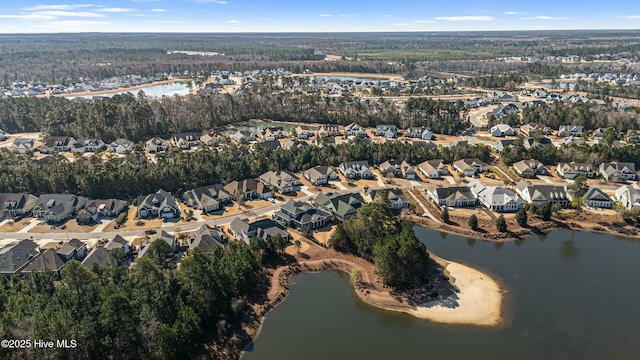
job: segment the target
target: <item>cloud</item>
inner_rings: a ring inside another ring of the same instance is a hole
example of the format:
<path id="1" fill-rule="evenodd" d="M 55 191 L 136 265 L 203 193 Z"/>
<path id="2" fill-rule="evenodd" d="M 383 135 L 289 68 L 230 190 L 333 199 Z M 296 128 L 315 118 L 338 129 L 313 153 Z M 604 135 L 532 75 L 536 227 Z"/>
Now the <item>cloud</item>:
<path id="1" fill-rule="evenodd" d="M 523 19 L 528 20 L 563 20 L 572 19 L 569 17 L 562 17 L 544 16 L 536 16 L 534 17 L 528 17 Z"/>
<path id="2" fill-rule="evenodd" d="M 431 20 L 415 20 L 411 22 L 413 23 L 420 24 L 431 24 L 438 23 L 437 21 Z"/>
<path id="3" fill-rule="evenodd" d="M 93 7 L 96 5 L 90 4 L 59 4 L 57 5 L 38 5 L 30 7 L 22 8 L 22 10 L 29 11 L 36 11 L 57 10 L 73 10 L 81 8 Z"/>
<path id="4" fill-rule="evenodd" d="M 503 13 L 506 15 L 521 15 L 526 14 L 526 13 L 515 11 L 507 11 Z"/>
<path id="5" fill-rule="evenodd" d="M 449 16 L 445 17 L 439 17 L 435 18 L 435 20 L 446 21 L 456 22 L 469 21 L 492 21 L 495 19 L 491 16 Z"/>
<path id="6" fill-rule="evenodd" d="M 122 13 L 133 12 L 137 10 L 133 8 L 108 7 L 100 7 L 94 11 L 100 12 L 113 13 Z"/>
<path id="7" fill-rule="evenodd" d="M 95 26 L 99 26 L 112 25 L 113 23 L 112 22 L 104 21 L 79 20 L 67 20 L 63 21 L 58 21 L 48 22 L 47 24 L 51 25 L 60 26 L 78 27 Z"/>
<path id="8" fill-rule="evenodd" d="M 619 18 L 632 19 L 640 19 L 640 15 L 631 15 L 627 16 L 622 16 Z"/>
<path id="9" fill-rule="evenodd" d="M 26 14 L 0 14 L 0 19 L 4 18 L 5 19 L 10 19 L 31 20 L 37 20 L 52 19 L 56 19 L 56 17 L 55 16 L 45 15 L 34 13 L 30 13 Z"/>
<path id="10" fill-rule="evenodd" d="M 379 17 L 384 18 L 388 18 L 392 16 L 388 14 L 384 14 L 379 16 Z"/>
<path id="11" fill-rule="evenodd" d="M 355 14 L 340 14 L 337 16 L 342 17 L 357 17 L 358 15 L 354 13 Z"/>
<path id="12" fill-rule="evenodd" d="M 333 15 L 331 14 L 320 14 L 317 16 L 324 17 L 333 17 Z"/>
<path id="13" fill-rule="evenodd" d="M 234 24 L 240 24 L 240 22 L 241 21 L 237 20 L 233 19 L 235 20 L 230 20 L 227 22 Z"/>
<path id="14" fill-rule="evenodd" d="M 151 9 L 152 12 L 157 12 L 161 13 L 166 12 L 168 11 L 165 9 L 159 8 L 155 8 L 157 9 Z"/>
<path id="15" fill-rule="evenodd" d="M 52 10 L 48 11 L 38 11 L 31 14 L 46 16 L 55 17 L 84 17 L 91 18 L 104 17 L 105 15 L 100 13 L 84 11 L 65 11 Z"/>

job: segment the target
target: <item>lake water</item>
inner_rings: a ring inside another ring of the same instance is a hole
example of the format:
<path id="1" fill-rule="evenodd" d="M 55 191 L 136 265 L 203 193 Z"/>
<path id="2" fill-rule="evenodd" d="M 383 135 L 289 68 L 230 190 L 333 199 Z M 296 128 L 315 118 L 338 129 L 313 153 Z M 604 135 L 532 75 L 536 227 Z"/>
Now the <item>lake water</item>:
<path id="1" fill-rule="evenodd" d="M 296 275 L 292 279 L 290 296 L 268 315 L 261 333 L 245 356 L 245 360 L 262 359 L 427 359 L 640 359 L 640 310 L 640 290 L 637 284 L 640 273 L 640 242 L 607 235 L 559 230 L 543 237 L 531 237 L 523 241 L 498 244 L 467 239 L 416 227 L 417 236 L 436 254 L 444 258 L 465 263 L 489 273 L 500 281 L 508 292 L 506 302 L 507 325 L 500 328 L 488 328 L 435 324 L 406 315 L 373 308 L 360 301 L 354 293 L 347 276 L 334 272 Z"/>
<path id="2" fill-rule="evenodd" d="M 139 91 L 143 91 L 147 97 L 161 97 L 166 96 L 170 97 L 175 95 L 184 96 L 190 93 L 196 87 L 195 82 L 173 82 L 165 84 L 148 86 L 140 89 L 134 89 L 111 93 L 100 94 L 99 91 L 92 95 L 81 96 L 79 97 L 89 99 L 94 96 L 107 97 L 112 97 L 116 95 L 121 95 L 126 93 L 130 93 L 134 95 L 137 95 Z M 68 99 L 72 99 L 75 97 L 68 97 Z"/>

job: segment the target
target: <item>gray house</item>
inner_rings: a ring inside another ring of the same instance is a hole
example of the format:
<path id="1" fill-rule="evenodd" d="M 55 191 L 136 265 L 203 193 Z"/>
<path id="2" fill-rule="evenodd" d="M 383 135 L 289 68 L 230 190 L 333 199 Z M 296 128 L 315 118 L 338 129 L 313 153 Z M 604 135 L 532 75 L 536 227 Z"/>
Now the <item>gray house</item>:
<path id="1" fill-rule="evenodd" d="M 345 162 L 341 163 L 339 167 L 340 171 L 343 175 L 349 179 L 374 179 L 375 175 L 370 171 L 368 161 L 364 160 L 360 161 L 355 161 Z"/>
<path id="2" fill-rule="evenodd" d="M 532 184 L 522 179 L 516 186 L 516 192 L 525 202 L 535 204 L 538 208 L 547 204 L 551 205 L 558 204 L 564 208 L 568 207 L 570 200 L 565 186 L 548 184 Z"/>
<path id="3" fill-rule="evenodd" d="M 86 204 L 82 210 L 78 211 L 77 220 L 81 224 L 99 223 L 101 218 L 114 218 L 124 211 L 128 210 L 128 205 L 126 201 L 114 199 L 108 199 L 106 200 L 88 200 Z"/>
<path id="4" fill-rule="evenodd" d="M 540 161 L 533 159 L 523 160 L 517 162 L 512 165 L 516 173 L 521 176 L 527 178 L 534 178 L 540 175 L 546 175 L 547 171 L 544 165 Z"/>
<path id="5" fill-rule="evenodd" d="M 22 269 L 21 273 L 24 275 L 29 275 L 35 272 L 39 272 L 50 271 L 54 273 L 59 279 L 60 275 L 60 270 L 65 266 L 65 261 L 58 255 L 54 249 L 47 249 L 39 255 L 34 258 L 29 264 Z"/>
<path id="6" fill-rule="evenodd" d="M 190 240 L 189 245 L 189 249 L 192 250 L 196 248 L 200 249 L 203 253 L 210 253 L 214 249 L 218 247 L 221 248 L 225 248 L 226 240 L 224 240 L 222 233 L 218 229 L 212 228 L 205 224 L 198 229 L 194 238 Z"/>
<path id="7" fill-rule="evenodd" d="M 151 153 L 156 153 L 165 151 L 168 149 L 169 145 L 167 141 L 158 137 L 153 137 L 152 139 L 148 140 L 145 144 L 145 148 L 146 152 Z"/>
<path id="8" fill-rule="evenodd" d="M 438 205 L 457 208 L 458 207 L 472 207 L 476 206 L 477 202 L 475 195 L 473 194 L 468 186 L 453 184 L 449 184 L 445 185 L 431 185 L 427 186 L 427 196 Z"/>
<path id="9" fill-rule="evenodd" d="M 137 200 L 137 216 L 140 218 L 162 218 L 163 220 L 168 219 L 179 219 L 181 216 L 181 211 L 172 194 L 161 189 L 156 192 L 156 193 L 138 197 Z"/>
<path id="10" fill-rule="evenodd" d="M 325 226 L 330 220 L 331 214 L 325 211 L 321 210 L 310 204 L 300 201 L 290 200 L 282 206 L 279 212 L 278 210 L 273 216 L 276 221 L 286 226 L 289 226 L 298 229 L 314 229 Z"/>
<path id="11" fill-rule="evenodd" d="M 84 207 L 88 199 L 84 197 L 78 197 L 71 194 L 44 194 L 39 197 L 37 202 L 32 211 L 33 216 L 50 223 L 58 223 L 63 222 L 73 216 Z"/>
<path id="12" fill-rule="evenodd" d="M 121 139 L 117 139 L 108 145 L 107 150 L 107 151 L 112 152 L 114 152 L 121 155 L 131 151 L 133 150 L 135 145 L 134 142 L 129 140 L 120 138 Z"/>
<path id="13" fill-rule="evenodd" d="M 18 274 L 34 259 L 39 255 L 39 248 L 37 244 L 31 240 L 25 239 L 15 244 L 6 246 L 6 247 L 0 249 L 0 275 L 7 277 Z"/>
<path id="14" fill-rule="evenodd" d="M 78 239 L 74 238 L 69 241 L 60 248 L 55 251 L 63 260 L 65 262 L 72 260 L 77 260 L 81 261 L 86 255 L 87 249 L 86 244 Z"/>
<path id="15" fill-rule="evenodd" d="M 33 195 L 26 193 L 0 193 L 0 219 L 6 218 L 13 219 L 21 217 L 30 214 L 33 208 L 36 206 L 38 198 Z"/>
<path id="16" fill-rule="evenodd" d="M 303 172 L 303 176 L 313 184 L 318 186 L 323 185 L 327 185 L 329 181 L 335 180 L 339 179 L 337 174 L 335 170 L 331 167 L 327 166 L 317 166 Z"/>
<path id="17" fill-rule="evenodd" d="M 559 175 L 566 179 L 574 179 L 579 176 L 582 176 L 586 178 L 594 178 L 596 174 L 593 168 L 590 164 L 584 163 L 580 163 L 572 162 L 570 163 L 559 163 L 556 170 Z"/>
<path id="18" fill-rule="evenodd" d="M 221 184 L 216 184 L 194 189 L 184 192 L 181 197 L 184 203 L 193 208 L 200 209 L 205 213 L 220 210 L 222 209 L 224 204 L 229 204 L 232 200 L 232 195 L 226 191 Z"/>
<path id="19" fill-rule="evenodd" d="M 315 199 L 315 205 L 321 209 L 331 213 L 337 218 L 342 221 L 350 218 L 356 215 L 358 210 L 364 203 L 362 196 L 358 193 L 347 194 L 327 193 L 319 193 Z"/>
<path id="20" fill-rule="evenodd" d="M 611 162 L 609 163 L 602 163 L 599 167 L 600 174 L 608 181 L 614 182 L 618 182 L 622 183 L 627 181 L 632 179 L 632 181 L 637 179 L 636 171 L 634 163 L 622 162 Z"/>
<path id="21" fill-rule="evenodd" d="M 263 183 L 271 188 L 275 188 L 279 193 L 283 194 L 292 193 L 295 191 L 295 187 L 301 184 L 299 179 L 294 175 L 284 170 L 280 170 L 276 171 L 269 171 L 259 176 L 259 180 Z"/>

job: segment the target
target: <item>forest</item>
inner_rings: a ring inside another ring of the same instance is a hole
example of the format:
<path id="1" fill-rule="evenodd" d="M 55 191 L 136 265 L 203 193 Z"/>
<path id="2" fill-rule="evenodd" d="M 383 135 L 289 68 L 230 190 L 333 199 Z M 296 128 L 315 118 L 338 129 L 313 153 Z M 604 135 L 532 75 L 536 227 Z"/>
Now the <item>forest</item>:
<path id="1" fill-rule="evenodd" d="M 171 150 L 166 154 L 155 157 L 157 161 L 151 161 L 142 150 L 138 149 L 122 158 L 114 157 L 104 160 L 95 155 L 76 161 L 69 161 L 61 155 L 48 156 L 47 161 L 34 161 L 29 154 L 19 155 L 7 150 L 0 151 L 0 192 L 28 192 L 38 195 L 44 193 L 71 193 L 96 199 L 117 198 L 127 200 L 162 189 L 172 192 L 184 191 L 201 186 L 256 177 L 269 170 L 285 169 L 295 172 L 305 170 L 317 165 L 338 165 L 343 161 L 366 160 L 375 165 L 393 158 L 407 161 L 414 164 L 430 159 L 444 159 L 448 163 L 467 157 L 475 157 L 485 161 L 490 161 L 491 150 L 483 145 L 460 149 L 415 147 L 409 144 L 396 143 L 372 144 L 360 143 L 320 147 L 312 146 L 273 150 L 257 146 L 252 152 L 247 145 L 228 144 L 223 150 L 201 148 L 193 152 L 179 152 Z"/>
<path id="2" fill-rule="evenodd" d="M 0 349 L 0 359 L 189 359 L 205 352 L 205 344 L 224 344 L 236 330 L 240 321 L 251 312 L 249 305 L 264 295 L 266 277 L 261 268 L 279 260 L 282 249 L 275 248 L 261 239 L 255 238 L 248 245 L 232 241 L 225 250 L 218 248 L 206 255 L 197 249 L 183 259 L 177 269 L 173 251 L 163 239 L 152 242 L 146 255 L 133 267 L 124 266 L 124 253 L 120 248 L 110 251 L 109 266 L 94 265 L 90 270 L 73 259 L 62 270 L 59 282 L 53 272 L 35 273 L 28 277 L 0 278 L 0 337 L 4 339 L 71 339 L 76 340 L 77 348 L 35 349 L 33 345 L 27 349 Z"/>

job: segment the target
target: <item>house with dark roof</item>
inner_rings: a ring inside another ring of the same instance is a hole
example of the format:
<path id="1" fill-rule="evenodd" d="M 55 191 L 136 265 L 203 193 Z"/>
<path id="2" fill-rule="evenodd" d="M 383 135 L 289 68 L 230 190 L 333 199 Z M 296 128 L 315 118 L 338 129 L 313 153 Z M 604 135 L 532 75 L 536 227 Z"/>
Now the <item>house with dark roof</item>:
<path id="1" fill-rule="evenodd" d="M 356 215 L 358 210 L 364 203 L 362 196 L 358 193 L 343 194 L 333 193 L 319 193 L 315 199 L 315 205 L 321 209 L 331 213 L 337 218 L 342 221 L 350 218 Z"/>
<path id="2" fill-rule="evenodd" d="M 61 223 L 75 215 L 80 210 L 84 207 L 88 199 L 84 197 L 78 197 L 71 194 L 44 194 L 39 197 L 37 202 L 31 213 L 39 219 L 49 223 Z"/>
<path id="3" fill-rule="evenodd" d="M 377 136 L 384 136 L 384 137 L 389 139 L 397 137 L 398 131 L 397 127 L 394 125 L 379 125 L 376 127 L 375 134 Z"/>
<path id="4" fill-rule="evenodd" d="M 181 216 L 181 211 L 172 194 L 161 189 L 155 193 L 141 196 L 137 198 L 137 216 L 140 218 L 160 218 L 164 220 L 167 219 L 179 219 Z"/>
<path id="5" fill-rule="evenodd" d="M 246 219 L 235 218 L 229 226 L 229 232 L 237 239 L 243 241 L 248 244 L 250 239 L 257 236 L 257 230 L 249 224 L 248 220 Z"/>
<path id="6" fill-rule="evenodd" d="M 583 197 L 585 201 L 585 205 L 593 209 L 603 209 L 601 208 L 610 209 L 613 207 L 614 203 L 610 196 L 605 193 L 601 190 L 594 187 L 590 187 L 587 191 Z M 569 192 L 569 196 L 572 197 L 572 196 Z"/>
<path id="7" fill-rule="evenodd" d="M 264 174 L 260 175 L 259 180 L 273 190 L 275 188 L 278 192 L 282 194 L 286 194 L 295 192 L 295 188 L 301 185 L 300 180 L 294 175 L 285 170 L 279 170 L 275 171 L 268 171 Z"/>
<path id="8" fill-rule="evenodd" d="M 58 152 L 70 152 L 71 148 L 76 141 L 73 137 L 64 137 L 50 136 L 45 140 L 44 144 L 40 147 L 39 151 L 44 154 Z"/>
<path id="9" fill-rule="evenodd" d="M 30 214 L 33 208 L 36 206 L 38 198 L 36 196 L 26 193 L 0 193 L 0 219 L 6 218 L 9 219 L 15 219 Z"/>
<path id="10" fill-rule="evenodd" d="M 426 192 L 429 198 L 434 201 L 437 205 L 456 208 L 461 207 L 474 207 L 478 204 L 475 195 L 473 194 L 468 186 L 454 184 L 436 185 L 431 184 L 427 186 Z"/>
<path id="11" fill-rule="evenodd" d="M 517 174 L 525 178 L 534 178 L 540 175 L 546 175 L 547 173 L 546 167 L 539 161 L 534 159 L 527 160 L 522 160 L 517 162 L 512 165 L 514 169 Z"/>
<path id="12" fill-rule="evenodd" d="M 65 262 L 72 260 L 77 260 L 81 261 L 86 255 L 87 249 L 86 244 L 78 239 L 74 238 L 67 242 L 60 248 L 55 251 Z"/>
<path id="13" fill-rule="evenodd" d="M 368 161 L 363 160 L 361 161 L 354 161 L 344 162 L 340 164 L 339 169 L 342 174 L 349 179 L 375 179 L 375 175 L 370 171 Z"/>
<path id="14" fill-rule="evenodd" d="M 222 234 L 218 229 L 210 227 L 205 224 L 197 230 L 195 235 L 189 242 L 189 249 L 192 250 L 197 248 L 206 253 L 210 253 L 214 249 L 218 247 L 221 248 L 225 248 L 226 242 Z"/>
<path id="15" fill-rule="evenodd" d="M 290 236 L 286 228 L 277 222 L 271 219 L 259 219 L 250 224 L 256 229 L 256 236 L 265 240 L 269 241 L 273 238 L 279 235 L 286 241 L 284 242 L 289 242 Z"/>
<path id="16" fill-rule="evenodd" d="M 54 273 L 59 279 L 60 275 L 60 270 L 65 266 L 65 261 L 58 255 L 54 249 L 48 249 L 43 252 L 37 256 L 26 266 L 22 269 L 21 273 L 28 276 L 34 272 L 39 272 L 50 271 Z"/>
<path id="17" fill-rule="evenodd" d="M 225 185 L 224 188 L 233 198 L 237 200 L 239 199 L 250 200 L 258 198 L 259 199 L 265 199 L 273 198 L 273 193 L 269 187 L 263 183 L 255 180 L 256 179 L 248 179 L 240 181 L 234 181 L 230 183 Z"/>
<path id="18" fill-rule="evenodd" d="M 557 133 L 557 137 L 581 137 L 583 132 L 584 132 L 584 127 L 579 125 L 560 125 Z"/>
<path id="19" fill-rule="evenodd" d="M 236 141 L 239 142 L 243 141 L 250 142 L 254 142 L 256 141 L 256 137 L 253 133 L 249 131 L 240 130 L 230 136 Z"/>
<path id="20" fill-rule="evenodd" d="M 510 125 L 506 124 L 498 124 L 490 128 L 490 134 L 495 137 L 500 137 L 511 136 L 515 135 L 515 131 Z"/>
<path id="21" fill-rule="evenodd" d="M 107 148 L 107 151 L 112 152 L 114 152 L 121 155 L 131 151 L 133 150 L 135 145 L 134 142 L 126 139 L 120 138 L 121 139 L 117 139 L 109 144 Z"/>
<path id="22" fill-rule="evenodd" d="M 447 176 L 450 175 L 448 168 L 442 159 L 435 160 L 428 160 L 418 165 L 418 169 L 427 177 L 431 179 L 439 179 L 443 176 Z"/>
<path id="23" fill-rule="evenodd" d="M 34 259 L 39 255 L 39 248 L 37 244 L 31 240 L 27 239 L 18 242 L 18 243 L 6 246 L 0 249 L 0 275 L 7 277 L 18 274 Z"/>
<path id="24" fill-rule="evenodd" d="M 198 133 L 192 132 L 185 133 L 177 134 L 173 135 L 172 140 L 174 144 L 178 149 L 183 150 L 189 150 L 193 148 L 197 148 L 199 143 L 199 139 L 200 137 Z"/>
<path id="25" fill-rule="evenodd" d="M 332 167 L 326 166 L 316 166 L 303 172 L 303 176 L 313 184 L 319 186 L 323 185 L 327 185 L 329 181 L 339 180 L 337 173 Z"/>
<path id="26" fill-rule="evenodd" d="M 429 128 L 422 126 L 420 127 L 410 127 L 408 130 L 408 136 L 412 138 L 416 138 L 424 140 L 432 140 L 433 138 L 433 133 Z"/>
<path id="27" fill-rule="evenodd" d="M 109 251 L 105 248 L 101 246 L 98 246 L 90 251 L 81 263 L 85 267 L 91 268 L 95 265 L 105 266 L 110 264 L 111 260 L 109 255 Z"/>
<path id="28" fill-rule="evenodd" d="M 126 201 L 115 199 L 109 199 L 105 200 L 88 200 L 83 209 L 77 212 L 77 220 L 79 224 L 83 224 L 100 223 L 100 219 L 105 218 L 114 218 L 124 211 L 128 210 L 128 204 Z"/>
<path id="29" fill-rule="evenodd" d="M 168 141 L 158 137 L 153 137 L 153 138 L 145 142 L 145 148 L 146 152 L 150 153 L 154 153 L 163 152 L 167 150 L 169 146 L 169 145 Z"/>
<path id="30" fill-rule="evenodd" d="M 604 163 L 600 164 L 599 169 L 600 173 L 607 181 L 623 183 L 630 180 L 636 180 L 637 178 L 635 166 L 635 163 L 625 162 L 611 162 L 609 163 Z"/>
<path id="31" fill-rule="evenodd" d="M 273 216 L 274 220 L 286 226 L 298 229 L 314 229 L 325 226 L 330 221 L 331 215 L 330 213 L 319 209 L 308 203 L 294 200 L 290 200 L 281 206 L 280 210 L 274 213 Z"/>
<path id="32" fill-rule="evenodd" d="M 354 123 L 351 124 L 346 126 L 345 129 L 345 133 L 349 136 L 357 136 L 362 138 L 367 137 L 366 131 L 364 127 L 358 124 Z"/>
<path id="33" fill-rule="evenodd" d="M 547 204 L 551 205 L 558 204 L 564 208 L 568 207 L 570 202 L 568 193 L 565 186 L 548 184 L 533 184 L 522 179 L 516 186 L 516 192 L 525 202 L 534 204 L 538 207 L 541 207 Z"/>
<path id="34" fill-rule="evenodd" d="M 16 138 L 13 142 L 11 146 L 12 149 L 17 151 L 18 153 L 22 154 L 26 153 L 26 151 L 33 149 L 35 142 L 35 140 L 31 138 Z"/>
<path id="35" fill-rule="evenodd" d="M 523 138 L 522 141 L 523 147 L 526 149 L 536 148 L 544 146 L 553 146 L 552 142 L 551 141 L 548 137 L 542 136 L 544 137 L 534 138 Z"/>
<path id="36" fill-rule="evenodd" d="M 406 197 L 400 189 L 373 190 L 367 187 L 363 190 L 364 198 L 369 202 L 387 202 L 392 210 L 398 211 L 404 208 L 409 207 L 409 202 Z"/>
<path id="37" fill-rule="evenodd" d="M 281 143 L 277 140 L 267 140 L 257 143 L 257 145 L 265 149 L 272 150 L 277 150 L 282 148 Z"/>
<path id="38" fill-rule="evenodd" d="M 197 188 L 184 192 L 181 197 L 182 201 L 189 206 L 195 209 L 199 209 L 206 213 L 222 209 L 224 204 L 229 204 L 232 200 L 232 195 L 225 190 L 224 186 L 220 184 L 211 185 Z"/>
<path id="39" fill-rule="evenodd" d="M 79 139 L 69 147 L 71 152 L 88 153 L 94 153 L 98 151 L 102 151 L 107 149 L 107 145 L 103 141 L 99 139 Z"/>

